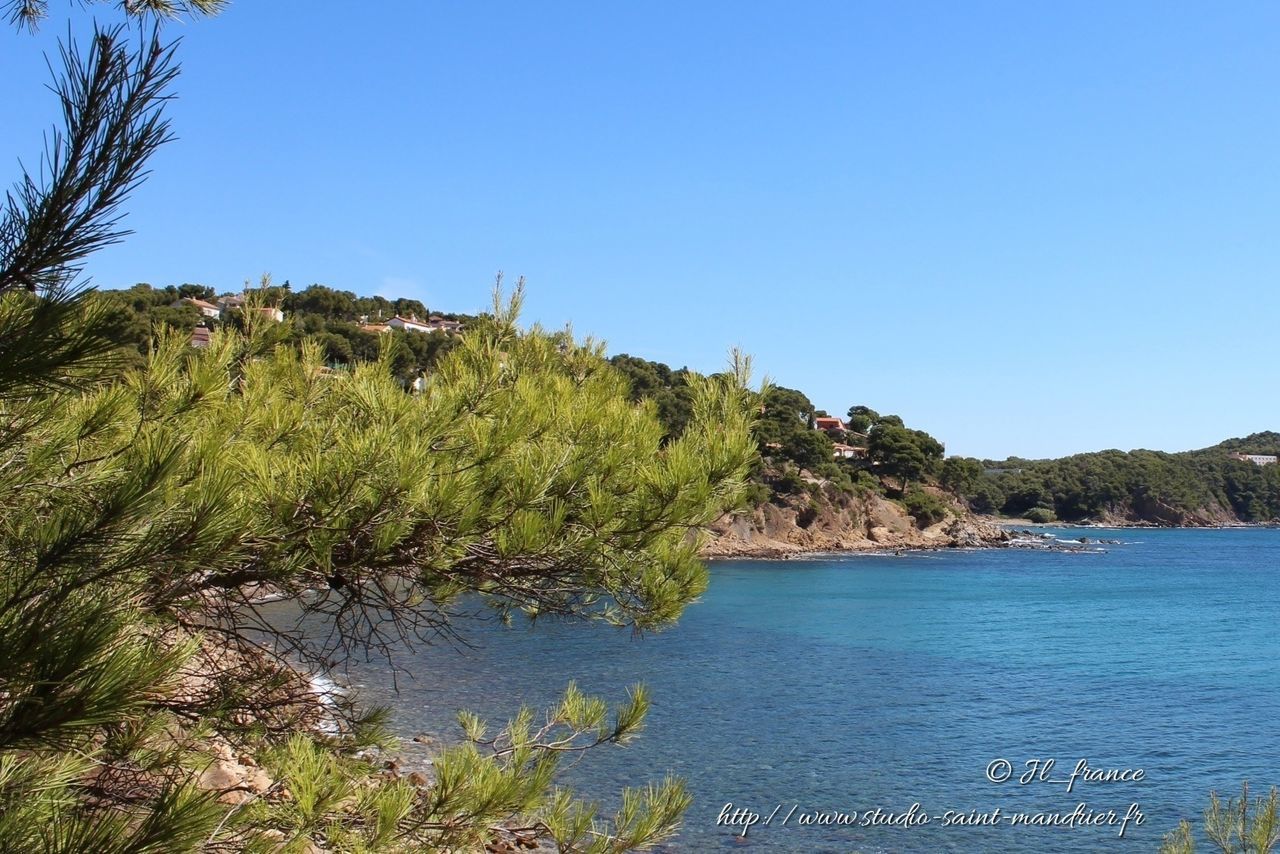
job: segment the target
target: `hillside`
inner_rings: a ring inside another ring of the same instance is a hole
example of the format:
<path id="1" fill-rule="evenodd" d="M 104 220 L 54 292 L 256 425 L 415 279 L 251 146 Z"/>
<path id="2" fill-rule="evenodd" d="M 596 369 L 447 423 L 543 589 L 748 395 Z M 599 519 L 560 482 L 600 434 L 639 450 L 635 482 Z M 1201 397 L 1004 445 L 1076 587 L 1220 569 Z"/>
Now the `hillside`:
<path id="1" fill-rule="evenodd" d="M 959 495 L 945 486 L 952 465 L 944 457 L 944 445 L 925 431 L 907 427 L 897 415 L 883 415 L 863 405 L 852 405 L 844 418 L 816 409 L 803 391 L 773 386 L 763 394 L 756 436 L 761 463 L 753 473 L 748 507 L 719 519 L 704 552 L 709 556 L 781 557 L 809 552 L 884 549 L 969 547 L 1004 544 L 1009 538 L 1000 527 L 978 519 Z M 633 400 L 651 402 L 672 437 L 679 435 L 690 416 L 685 380 L 690 372 L 625 354 L 613 357 L 612 363 L 631 378 Z"/>
<path id="2" fill-rule="evenodd" d="M 773 386 L 763 395 L 756 435 L 761 462 L 753 473 L 748 507 L 716 523 L 707 554 L 777 555 L 819 550 L 935 547 L 999 543 L 1003 533 L 976 521 L 976 514 L 1079 523 L 1210 526 L 1271 523 L 1280 520 L 1280 467 L 1233 458 L 1231 454 L 1280 455 L 1280 433 L 1264 432 L 1184 453 L 1110 450 L 1051 460 L 1009 459 L 998 461 L 945 456 L 944 445 L 926 432 L 862 405 L 852 405 L 842 418 L 817 409 L 802 391 Z M 210 287 L 188 284 L 158 288 L 146 284 L 98 294 L 103 320 L 134 360 L 145 354 L 153 327 L 160 323 L 192 335 L 194 345 L 219 326 L 244 327 L 247 311 L 280 320 L 275 337 L 283 343 L 315 342 L 333 367 L 389 355 L 395 375 L 407 386 L 458 343 L 458 335 L 474 317 L 450 313 L 433 314 L 418 300 L 363 296 L 317 284 L 299 290 L 267 283 L 247 294 L 218 294 Z M 630 380 L 633 400 L 653 406 L 670 440 L 680 435 L 692 416 L 687 371 L 622 353 L 609 361 Z"/>
<path id="3" fill-rule="evenodd" d="M 1274 523 L 1280 519 L 1280 466 L 1264 458 L 1280 456 L 1280 433 L 1262 432 L 1227 440 L 1211 447 L 1182 453 L 1107 450 L 1050 460 L 963 461 L 968 475 L 957 489 L 975 510 L 1027 517 L 1040 521 L 1095 522 L 1100 524 L 1182 526 L 1209 526 Z M 1264 455 L 1260 461 L 1233 458 L 1231 454 Z"/>
<path id="4" fill-rule="evenodd" d="M 750 510 L 721 521 L 713 553 L 779 554 L 805 550 L 941 546 L 999 542 L 999 532 L 987 530 L 973 515 L 1113 525 L 1208 526 L 1276 523 L 1280 518 L 1280 464 L 1234 458 L 1230 455 L 1280 456 L 1280 433 L 1261 432 L 1185 453 L 1110 450 L 1050 460 L 1009 459 L 998 461 L 945 456 L 944 445 L 922 430 L 908 428 L 896 415 L 882 415 L 864 405 L 852 405 L 843 419 L 814 408 L 802 391 L 775 387 L 765 395 L 757 437 L 762 461 Z M 635 398 L 652 400 L 674 436 L 688 415 L 681 398 L 682 371 L 624 354 L 612 360 L 632 377 Z"/>
<path id="5" fill-rule="evenodd" d="M 288 283 L 273 286 L 267 277 L 258 288 L 245 287 L 243 292 L 221 292 L 201 284 L 157 287 L 142 282 L 128 289 L 103 291 L 96 294 L 101 321 L 131 360 L 139 361 L 151 345 L 153 329 L 160 324 L 190 335 L 198 347 L 210 331 L 223 327 L 243 329 L 248 311 L 279 322 L 273 334 L 276 342 L 296 344 L 308 339 L 321 346 L 324 359 L 334 367 L 378 359 L 383 347 L 389 347 L 392 373 L 406 385 L 433 365 L 458 342 L 454 333 L 474 318 L 454 313 L 432 313 L 417 299 L 365 296 L 316 284 L 295 292 Z M 437 329 L 447 334 L 419 334 L 414 328 Z"/>

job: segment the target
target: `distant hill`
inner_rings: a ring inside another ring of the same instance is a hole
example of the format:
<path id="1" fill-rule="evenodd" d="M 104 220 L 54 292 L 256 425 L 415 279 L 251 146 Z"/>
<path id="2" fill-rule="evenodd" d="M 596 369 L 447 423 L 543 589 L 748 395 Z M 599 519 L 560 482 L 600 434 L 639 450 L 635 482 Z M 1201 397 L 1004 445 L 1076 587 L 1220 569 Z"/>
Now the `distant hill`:
<path id="1" fill-rule="evenodd" d="M 1269 431 L 1262 431 L 1243 438 L 1229 439 L 1209 448 L 1188 452 L 1194 454 L 1206 454 L 1220 451 L 1253 454 L 1280 455 L 1280 433 Z"/>
<path id="2" fill-rule="evenodd" d="M 964 487 L 963 494 L 976 509 L 1045 521 L 1053 519 L 1075 522 L 1201 526 L 1274 523 L 1280 520 L 1280 466 L 1232 458 L 1232 454 L 1280 456 L 1280 433 L 1267 431 L 1227 440 L 1207 448 L 1177 453 L 1142 450 L 1124 452 L 1117 450 L 1080 454 L 1053 460 L 1026 460 L 982 461 L 983 475 Z"/>

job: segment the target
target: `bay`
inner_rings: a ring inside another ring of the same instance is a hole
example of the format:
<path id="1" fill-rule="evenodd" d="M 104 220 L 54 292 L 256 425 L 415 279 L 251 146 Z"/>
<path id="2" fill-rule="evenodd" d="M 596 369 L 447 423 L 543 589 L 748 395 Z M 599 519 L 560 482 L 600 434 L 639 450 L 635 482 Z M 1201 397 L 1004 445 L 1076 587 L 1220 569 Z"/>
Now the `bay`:
<path id="1" fill-rule="evenodd" d="M 1080 553 L 997 550 L 816 557 L 800 561 L 713 561 L 710 588 L 673 629 L 641 637 L 599 626 L 551 621 L 513 627 L 478 620 L 461 626 L 471 648 L 436 646 L 418 650 L 396 662 L 411 673 L 393 692 L 384 663 L 356 664 L 348 676 L 365 701 L 392 704 L 399 733 L 457 739 L 456 710 L 466 708 L 501 723 L 523 703 L 549 706 L 572 679 L 585 691 L 620 699 L 628 685 L 643 680 L 654 698 L 647 729 L 631 747 L 599 747 L 566 771 L 566 782 L 614 807 L 618 789 L 673 773 L 685 777 L 696 800 L 671 851 L 1152 851 L 1181 818 L 1198 818 L 1212 789 L 1234 795 L 1246 778 L 1255 794 L 1280 781 L 1280 757 L 1271 726 L 1280 704 L 1280 530 L 1073 530 L 1058 536 L 1121 539 Z M 1064 783 L 1082 759 L 1095 769 L 1142 770 L 1142 780 Z M 1045 781 L 1018 782 L 1032 761 L 1056 760 Z M 1000 820 L 987 826 L 947 823 L 947 815 L 991 815 L 998 807 Z M 799 824 L 799 815 L 850 816 L 854 824 Z M 1012 779 L 992 783 L 987 770 L 997 759 L 1009 762 Z M 718 819 L 760 815 L 747 833 Z M 1060 823 L 1075 812 L 1075 826 L 1039 826 L 1056 814 Z M 904 826 L 904 812 L 929 822 Z"/>

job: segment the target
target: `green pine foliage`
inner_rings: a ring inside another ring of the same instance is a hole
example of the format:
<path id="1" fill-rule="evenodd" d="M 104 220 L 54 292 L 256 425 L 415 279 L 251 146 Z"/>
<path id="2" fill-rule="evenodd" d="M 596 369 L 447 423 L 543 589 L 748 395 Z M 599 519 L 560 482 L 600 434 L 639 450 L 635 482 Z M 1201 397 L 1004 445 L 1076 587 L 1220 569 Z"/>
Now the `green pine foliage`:
<path id="1" fill-rule="evenodd" d="M 227 5 L 228 0 L 89 0 L 102 5 L 115 5 L 124 10 L 128 15 L 140 18 L 149 17 L 159 19 L 215 15 Z M 33 29 L 49 16 L 48 0 L 10 0 L 3 7 L 11 24 Z"/>
<path id="2" fill-rule="evenodd" d="M 630 397 L 633 401 L 652 400 L 657 410 L 657 414 L 664 426 L 668 437 L 679 436 L 688 424 L 692 414 L 692 396 L 689 381 L 691 373 L 687 368 L 673 370 L 664 364 L 625 354 L 611 357 L 610 363 L 629 379 Z"/>
<path id="3" fill-rule="evenodd" d="M 706 588 L 706 569 L 697 557 L 698 530 L 741 499 L 754 453 L 750 432 L 755 409 L 744 360 L 725 376 L 690 378 L 691 419 L 679 438 L 670 439 L 651 407 L 628 401 L 626 379 L 590 344 L 515 328 L 519 292 L 443 357 L 419 394 L 405 391 L 384 359 L 334 372 L 314 341 L 299 348 L 270 340 L 273 323 L 216 332 L 208 349 L 192 350 L 181 333 L 162 334 L 139 368 L 101 373 L 78 389 L 44 388 L 6 397 L 0 407 L 5 437 L 0 489 L 9 499 L 1 527 L 0 645 L 9 653 L 0 667 L 0 745 L 7 819 L 29 830 L 66 825 L 66 840 L 104 826 L 124 797 L 114 783 L 95 795 L 90 767 L 145 780 L 146 796 L 129 798 L 134 820 L 159 827 L 171 850 L 185 850 L 198 836 L 243 842 L 269 830 L 358 850 L 486 838 L 505 821 L 543 823 L 571 850 L 621 850 L 669 835 L 687 801 L 676 782 L 628 794 L 619 817 L 603 823 L 590 806 L 553 791 L 559 755 L 632 738 L 648 704 L 641 689 L 607 723 L 603 703 L 570 691 L 542 728 L 524 711 L 495 739 L 447 752 L 437 765 L 439 783 L 422 790 L 394 781 L 367 788 L 372 770 L 351 757 L 360 737 L 329 744 L 279 719 L 280 668 L 230 668 L 194 699 L 182 682 L 209 643 L 247 659 L 290 652 L 319 667 L 345 651 L 381 649 L 455 630 L 448 607 L 464 596 L 478 597 L 503 614 L 557 615 L 654 630 L 668 625 Z M 196 724 L 279 753 L 275 770 L 292 799 L 265 797 L 233 814 L 192 789 L 200 763 L 183 757 Z M 264 591 L 291 598 L 333 630 L 331 645 L 317 646 L 259 618 L 253 600 Z M 32 297 L 14 292 L 0 308 L 32 310 Z"/>
<path id="4" fill-rule="evenodd" d="M 1242 785 L 1240 799 L 1231 798 L 1224 804 L 1216 792 L 1211 792 L 1209 806 L 1203 814 L 1202 832 L 1214 851 L 1224 854 L 1270 854 L 1280 842 L 1280 795 L 1274 786 L 1266 798 L 1250 798 L 1247 782 Z M 1165 836 L 1160 850 L 1161 854 L 1193 854 L 1198 849 L 1195 830 L 1190 821 L 1183 820 L 1176 829 Z"/>

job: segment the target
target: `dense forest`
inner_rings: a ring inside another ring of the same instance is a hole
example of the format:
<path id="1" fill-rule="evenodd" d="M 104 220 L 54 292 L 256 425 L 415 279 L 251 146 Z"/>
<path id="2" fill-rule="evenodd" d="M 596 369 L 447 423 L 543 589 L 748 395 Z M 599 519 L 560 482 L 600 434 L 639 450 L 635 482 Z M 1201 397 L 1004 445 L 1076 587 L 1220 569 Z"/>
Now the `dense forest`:
<path id="1" fill-rule="evenodd" d="M 1194 451 L 1173 453 L 1145 450 L 1108 450 L 1051 460 L 1008 459 L 1000 462 L 959 458 L 948 460 L 944 478 L 948 487 L 964 496 L 978 512 L 995 512 L 1042 521 L 1052 520 L 1173 525 L 1206 525 L 1271 522 L 1280 517 L 1280 466 L 1235 458 L 1231 455 L 1280 455 L 1280 433 L 1261 432 Z"/>

